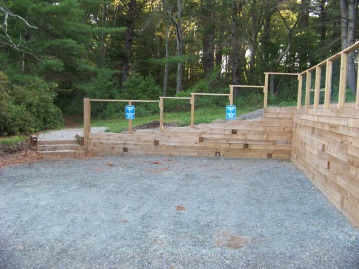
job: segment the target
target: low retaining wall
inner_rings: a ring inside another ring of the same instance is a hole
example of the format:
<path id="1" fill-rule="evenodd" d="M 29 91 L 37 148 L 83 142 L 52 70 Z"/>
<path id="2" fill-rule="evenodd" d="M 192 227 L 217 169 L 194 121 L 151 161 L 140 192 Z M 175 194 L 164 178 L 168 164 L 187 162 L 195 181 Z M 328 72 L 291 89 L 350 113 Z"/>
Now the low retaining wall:
<path id="1" fill-rule="evenodd" d="M 292 162 L 296 164 L 308 177 L 327 197 L 355 226 L 359 227 L 359 119 L 359 111 L 353 107 L 338 110 L 337 108 L 323 109 L 300 109 L 294 116 L 294 120 L 292 146 Z"/>
<path id="2" fill-rule="evenodd" d="M 294 109 L 272 108 L 268 108 L 264 110 L 264 117 L 258 121 L 249 121 L 235 120 L 224 123 L 204 124 L 197 125 L 193 128 L 187 127 L 177 127 L 167 128 L 163 131 L 139 130 L 131 134 L 89 134 L 88 151 L 97 154 L 112 154 L 124 156 L 154 156 L 158 155 L 165 156 L 194 156 L 240 158 L 265 158 L 290 159 L 291 155 L 291 144 L 293 120 L 293 113 Z"/>

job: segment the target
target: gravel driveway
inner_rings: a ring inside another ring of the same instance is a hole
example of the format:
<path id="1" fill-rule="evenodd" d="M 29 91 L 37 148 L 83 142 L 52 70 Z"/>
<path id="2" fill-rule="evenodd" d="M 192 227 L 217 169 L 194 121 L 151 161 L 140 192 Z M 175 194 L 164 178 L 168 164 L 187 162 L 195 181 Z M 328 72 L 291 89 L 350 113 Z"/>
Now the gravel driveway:
<path id="1" fill-rule="evenodd" d="M 291 162 L 274 160 L 137 157 L 97 157 L 88 159 L 67 159 L 10 166 L 0 170 L 0 268 L 172 268 L 286 268 L 335 268 L 352 269 L 359 268 L 359 233 L 346 220 Z"/>

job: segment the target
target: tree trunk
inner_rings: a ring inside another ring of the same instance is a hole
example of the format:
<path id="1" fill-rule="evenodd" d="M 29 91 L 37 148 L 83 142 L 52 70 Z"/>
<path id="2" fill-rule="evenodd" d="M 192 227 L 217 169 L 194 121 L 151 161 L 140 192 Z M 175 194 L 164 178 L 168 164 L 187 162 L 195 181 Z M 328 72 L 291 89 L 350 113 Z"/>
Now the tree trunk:
<path id="1" fill-rule="evenodd" d="M 130 58 L 133 39 L 133 25 L 135 20 L 136 14 L 136 0 L 130 0 L 129 5 L 128 3 L 127 20 L 127 25 L 125 37 L 125 47 L 124 45 L 125 58 L 123 63 L 122 74 L 122 85 L 125 83 L 129 75 L 130 67 Z"/>
<path id="2" fill-rule="evenodd" d="M 356 13 L 358 4 L 358 0 L 340 0 L 341 14 L 341 38 L 342 50 L 354 44 L 355 40 L 355 35 Z M 353 93 L 356 93 L 356 72 L 355 68 L 354 55 L 350 54 L 348 58 L 347 81 L 349 87 Z"/>
<path id="3" fill-rule="evenodd" d="M 321 44 L 323 44 L 326 37 L 327 29 L 327 15 L 325 7 L 326 3 L 326 0 L 321 0 L 320 3 L 320 13 L 319 17 L 320 23 L 320 36 Z"/>
<path id="4" fill-rule="evenodd" d="M 176 28 L 177 33 L 176 37 L 177 41 L 177 54 L 179 61 L 178 60 L 177 71 L 177 78 L 176 93 L 179 93 L 182 89 L 182 72 L 183 74 L 182 65 L 182 60 L 183 46 L 183 42 L 182 23 L 182 0 L 178 0 L 177 5 L 178 3 L 178 12 Z"/>
<path id="5" fill-rule="evenodd" d="M 264 24 L 263 29 L 264 27 L 264 31 L 262 36 L 263 52 L 263 61 L 262 66 L 263 70 L 270 70 L 270 65 L 269 67 L 270 59 L 270 53 L 271 49 L 270 45 L 271 45 L 270 39 L 271 27 L 271 20 L 272 12 L 267 10 L 265 14 Z"/>
<path id="6" fill-rule="evenodd" d="M 234 85 L 238 85 L 239 83 L 239 47 L 238 34 L 237 17 L 238 9 L 237 2 L 233 0 L 232 5 L 231 26 L 231 51 L 230 62 L 232 73 L 232 84 Z M 236 90 L 234 95 L 238 95 L 238 90 Z"/>
<path id="7" fill-rule="evenodd" d="M 166 22 L 166 26 L 165 41 L 165 57 L 166 61 L 165 64 L 164 77 L 163 92 L 163 96 L 167 96 L 168 81 L 169 69 L 168 59 L 169 55 L 169 42 L 170 26 L 170 22 L 167 18 Z"/>
<path id="8" fill-rule="evenodd" d="M 223 56 L 223 47 L 222 43 L 220 43 L 216 45 L 215 60 L 215 65 L 218 66 L 222 66 Z M 224 39 L 224 29 L 222 27 L 219 29 L 219 33 L 218 38 L 219 42 L 222 42 Z"/>
<path id="9" fill-rule="evenodd" d="M 203 6 L 202 4 L 203 16 L 204 16 L 203 20 L 204 24 L 203 41 L 203 55 L 202 59 L 204 71 L 205 76 L 212 72 L 214 68 L 214 43 L 215 27 L 214 20 L 213 1 L 211 0 L 205 0 Z"/>
<path id="10" fill-rule="evenodd" d="M 310 5 L 311 0 L 303 0 L 301 1 L 300 16 L 300 23 L 299 21 L 300 27 L 302 27 L 303 29 L 307 29 L 309 23 Z"/>
<path id="11" fill-rule="evenodd" d="M 106 63 L 106 39 L 107 35 L 103 32 L 102 32 L 100 37 L 101 43 L 100 59 L 99 61 L 100 67 L 105 67 Z M 102 23 L 101 27 L 105 28 L 107 23 L 108 10 L 108 6 L 107 3 L 104 3 L 103 6 L 103 11 L 101 25 Z"/>
<path id="12" fill-rule="evenodd" d="M 252 21 L 251 25 L 250 38 L 250 55 L 249 70 L 249 74 L 248 78 L 250 83 L 253 84 L 257 84 L 257 76 L 255 75 L 256 67 L 256 59 L 258 43 L 257 38 L 260 27 L 261 26 L 260 19 L 262 16 L 260 13 L 260 9 L 257 4 L 257 0 L 252 0 L 250 12 L 251 21 Z"/>

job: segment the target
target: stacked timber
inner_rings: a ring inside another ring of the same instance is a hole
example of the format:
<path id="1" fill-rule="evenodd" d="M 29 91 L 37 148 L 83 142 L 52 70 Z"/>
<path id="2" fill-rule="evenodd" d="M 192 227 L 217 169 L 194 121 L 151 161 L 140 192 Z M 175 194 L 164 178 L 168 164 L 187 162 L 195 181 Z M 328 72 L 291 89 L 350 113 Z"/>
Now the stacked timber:
<path id="1" fill-rule="evenodd" d="M 263 118 L 258 121 L 249 121 L 237 120 L 221 123 L 203 124 L 197 125 L 193 128 L 187 127 L 175 127 L 167 128 L 163 131 L 145 130 L 138 130 L 131 134 L 89 134 L 88 150 L 93 153 L 103 155 L 113 154 L 123 156 L 172 156 L 213 157 L 244 158 L 265 158 L 290 159 L 291 155 L 291 143 L 293 123 L 293 109 L 269 108 L 265 109 Z"/>
<path id="2" fill-rule="evenodd" d="M 316 109 L 300 110 L 294 116 L 294 120 L 292 156 L 292 160 L 327 197 L 332 203 L 350 219 L 355 226 L 359 227 L 359 111 L 353 107 L 349 107 L 341 109 L 332 108 L 328 109 Z"/>

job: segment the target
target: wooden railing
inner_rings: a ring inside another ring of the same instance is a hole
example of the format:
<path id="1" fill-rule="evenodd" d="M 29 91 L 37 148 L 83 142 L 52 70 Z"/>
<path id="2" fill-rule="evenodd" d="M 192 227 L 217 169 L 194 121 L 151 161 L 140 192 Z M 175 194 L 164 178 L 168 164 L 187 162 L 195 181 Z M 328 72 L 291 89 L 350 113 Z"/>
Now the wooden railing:
<path id="1" fill-rule="evenodd" d="M 339 86 L 338 101 L 337 108 L 339 109 L 344 108 L 346 101 L 345 99 L 347 87 L 348 65 L 348 57 L 349 53 L 353 52 L 359 48 L 359 41 L 353 45 L 342 51 L 330 57 L 316 65 L 304 71 L 298 75 L 298 96 L 297 109 L 301 108 L 301 103 L 303 91 L 303 77 L 306 76 L 305 93 L 305 102 L 304 106 L 307 110 L 310 106 L 310 92 L 314 90 L 311 89 L 312 81 L 312 72 L 316 71 L 315 72 L 315 81 L 313 109 L 319 108 L 320 90 L 321 92 L 320 83 L 322 68 L 325 67 L 326 69 L 325 79 L 324 98 L 324 108 L 329 108 L 331 103 L 330 96 L 331 98 L 331 93 L 333 62 L 336 60 L 340 59 L 340 75 Z M 358 92 L 359 86 L 359 67 L 358 70 L 357 78 L 356 97 L 356 109 L 359 109 L 359 96 Z"/>
<path id="2" fill-rule="evenodd" d="M 132 103 L 158 103 L 161 101 L 157 100 L 121 100 L 101 99 L 96 99 L 84 98 L 84 148 L 86 152 L 88 149 L 88 138 L 90 133 L 91 125 L 91 102 L 124 102 L 129 104 L 127 105 L 132 105 Z M 132 131 L 132 119 L 128 119 L 128 131 L 131 135 Z"/>

